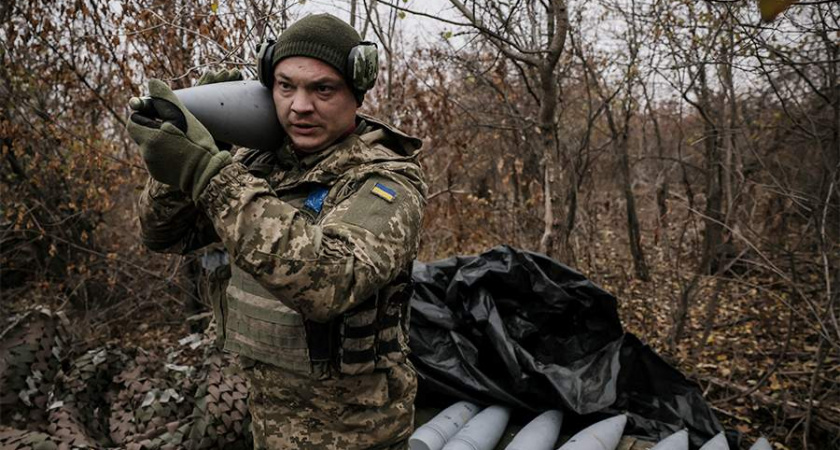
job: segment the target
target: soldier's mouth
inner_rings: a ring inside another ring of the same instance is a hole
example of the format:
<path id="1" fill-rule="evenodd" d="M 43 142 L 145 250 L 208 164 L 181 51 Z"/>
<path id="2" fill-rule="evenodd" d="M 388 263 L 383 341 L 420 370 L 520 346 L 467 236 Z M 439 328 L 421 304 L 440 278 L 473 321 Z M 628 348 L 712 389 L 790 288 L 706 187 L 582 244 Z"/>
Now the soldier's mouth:
<path id="1" fill-rule="evenodd" d="M 309 134 L 313 133 L 318 126 L 311 124 L 292 124 L 292 128 L 295 133 L 300 134 Z"/>

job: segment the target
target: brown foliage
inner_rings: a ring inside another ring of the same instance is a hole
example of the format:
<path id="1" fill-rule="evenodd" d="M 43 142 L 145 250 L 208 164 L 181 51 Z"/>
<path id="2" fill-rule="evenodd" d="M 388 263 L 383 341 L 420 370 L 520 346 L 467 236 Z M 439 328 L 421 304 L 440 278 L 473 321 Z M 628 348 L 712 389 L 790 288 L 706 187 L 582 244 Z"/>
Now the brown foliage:
<path id="1" fill-rule="evenodd" d="M 570 43 L 556 65 L 558 108 L 553 120 L 555 179 L 550 188 L 552 215 L 545 212 L 546 122 L 540 118 L 542 99 L 534 69 L 500 50 L 499 42 L 525 49 L 545 47 L 545 35 L 527 28 L 547 25 L 541 2 L 474 2 L 493 29 L 456 28 L 431 45 L 406 46 L 397 16 L 378 35 L 388 40 L 389 64 L 364 109 L 425 140 L 422 160 L 430 187 L 421 251 L 424 260 L 478 252 L 501 243 L 537 250 L 546 225 L 559 233 L 550 255 L 576 266 L 621 298 L 625 323 L 703 385 L 731 426 L 750 434 L 766 433 L 789 447 L 838 442 L 823 418 L 840 406 L 840 331 L 838 327 L 840 248 L 840 81 L 837 3 L 794 7 L 772 24 L 756 27 L 754 10 L 744 2 L 569 2 Z M 186 305 L 198 299 L 187 273 L 196 272 L 193 259 L 151 255 L 138 244 L 134 203 L 146 171 L 123 130 L 127 98 L 140 92 L 145 79 L 158 76 L 178 88 L 190 85 L 205 67 L 250 67 L 254 45 L 262 36 L 273 34 L 297 12 L 284 9 L 286 2 L 213 2 L 155 1 L 122 4 L 101 0 L 33 0 L 0 6 L 0 198 L 0 311 L 4 317 L 36 302 L 63 307 L 84 325 L 75 329 L 91 339 L 152 340 L 183 325 Z M 627 230 L 627 187 L 635 198 L 641 249 L 652 274 L 649 283 L 635 278 Z M 617 175 L 624 167 L 614 139 L 626 139 L 629 187 Z M 140 422 L 143 431 L 164 431 L 167 424 Z M 157 335 L 135 328 L 139 316 Z M 140 430 L 111 430 L 112 438 Z M 605 113 L 608 106 L 614 114 L 612 127 Z M 638 58 L 626 57 L 636 47 Z"/>

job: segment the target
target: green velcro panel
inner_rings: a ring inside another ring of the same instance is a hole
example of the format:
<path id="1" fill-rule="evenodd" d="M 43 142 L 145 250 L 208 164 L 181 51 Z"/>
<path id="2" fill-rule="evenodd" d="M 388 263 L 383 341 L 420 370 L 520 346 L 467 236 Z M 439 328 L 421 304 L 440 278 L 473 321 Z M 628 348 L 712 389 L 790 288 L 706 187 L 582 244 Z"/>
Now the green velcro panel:
<path id="1" fill-rule="evenodd" d="M 235 331 L 263 344 L 274 346 L 280 349 L 308 349 L 307 345 L 305 332 L 302 327 L 292 327 L 251 318 L 243 315 L 237 309 L 230 309 L 228 315 L 226 329 Z"/>
<path id="2" fill-rule="evenodd" d="M 303 318 L 296 312 L 290 309 L 278 301 L 260 298 L 244 292 L 237 287 L 230 285 L 227 290 L 228 298 L 228 306 L 229 310 L 236 310 L 243 316 L 253 319 L 273 323 L 281 326 L 292 327 L 303 327 Z"/>
<path id="3" fill-rule="evenodd" d="M 344 214 L 341 219 L 346 223 L 355 225 L 369 231 L 375 235 L 385 235 L 391 228 L 391 220 L 399 213 L 400 209 L 404 209 L 410 195 L 403 186 L 390 179 L 378 176 L 373 176 L 367 180 L 359 191 L 360 196 Z M 395 193 L 393 199 L 389 201 L 375 194 L 374 188 L 378 182 Z"/>
<path id="4" fill-rule="evenodd" d="M 226 337 L 225 346 L 225 350 L 256 360 L 303 374 L 309 374 L 313 371 L 308 360 L 308 351 L 296 351 L 278 352 L 276 348 L 255 342 L 240 334 L 235 332 L 229 332 Z"/>
<path id="5" fill-rule="evenodd" d="M 228 288 L 228 296 L 231 301 L 229 306 L 231 310 L 235 308 L 243 314 L 250 317 L 282 325 L 293 326 L 303 326 L 303 320 L 302 316 L 275 298 L 257 282 L 244 273 L 239 269 L 233 269 L 231 278 Z"/>

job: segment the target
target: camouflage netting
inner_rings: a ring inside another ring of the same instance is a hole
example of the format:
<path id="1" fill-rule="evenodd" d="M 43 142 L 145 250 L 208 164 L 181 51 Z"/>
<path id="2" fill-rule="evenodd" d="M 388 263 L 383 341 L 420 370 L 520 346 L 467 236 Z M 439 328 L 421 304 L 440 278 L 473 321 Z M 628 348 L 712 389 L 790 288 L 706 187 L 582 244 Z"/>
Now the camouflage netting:
<path id="1" fill-rule="evenodd" d="M 181 340 L 178 347 L 162 355 L 150 354 L 141 349 L 118 349 L 105 347 L 89 350 L 71 359 L 69 336 L 65 328 L 66 318 L 44 309 L 38 309 L 11 319 L 0 338 L 0 449 L 32 448 L 39 449 L 84 448 L 170 449 L 251 448 L 250 417 L 247 408 L 247 384 L 232 356 L 221 353 L 213 344 L 213 333 L 191 335 Z"/>
<path id="2" fill-rule="evenodd" d="M 23 427 L 31 423 L 45 423 L 47 415 L 47 404 L 56 375 L 61 368 L 61 363 L 67 352 L 66 331 L 64 327 L 67 319 L 62 315 L 54 314 L 45 309 L 35 309 L 20 316 L 12 318 L 9 324 L 2 324 L 3 330 L 0 336 L 0 424 L 12 427 Z"/>

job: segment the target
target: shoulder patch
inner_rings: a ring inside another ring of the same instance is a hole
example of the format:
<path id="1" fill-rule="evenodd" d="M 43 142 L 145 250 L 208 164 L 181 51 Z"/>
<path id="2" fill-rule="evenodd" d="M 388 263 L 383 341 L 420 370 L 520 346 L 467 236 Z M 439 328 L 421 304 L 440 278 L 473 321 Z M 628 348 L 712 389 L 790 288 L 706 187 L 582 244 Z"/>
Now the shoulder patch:
<path id="1" fill-rule="evenodd" d="M 376 182 L 371 190 L 371 193 L 391 203 L 395 200 L 397 195 L 396 191 L 392 189 L 381 183 Z"/>
<path id="2" fill-rule="evenodd" d="M 417 204 L 415 197 L 401 183 L 386 177 L 375 175 L 368 178 L 352 197 L 339 206 L 339 217 L 342 222 L 355 225 L 379 236 L 399 236 L 405 233 L 404 227 L 416 227 L 414 216 L 419 217 L 421 205 Z"/>

